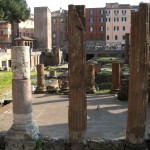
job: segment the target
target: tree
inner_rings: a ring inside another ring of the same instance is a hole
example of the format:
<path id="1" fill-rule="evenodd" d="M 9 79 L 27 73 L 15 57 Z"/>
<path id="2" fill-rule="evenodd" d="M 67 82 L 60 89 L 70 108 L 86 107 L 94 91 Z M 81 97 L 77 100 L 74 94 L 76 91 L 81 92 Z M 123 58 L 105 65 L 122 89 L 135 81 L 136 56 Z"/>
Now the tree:
<path id="1" fill-rule="evenodd" d="M 19 23 L 22 21 L 24 21 L 28 19 L 30 15 L 30 9 L 27 4 L 26 1 L 27 0 L 0 0 L 0 12 L 2 12 L 2 15 L 0 15 L 0 19 L 2 19 L 11 23 L 12 39 L 12 43 L 14 43 L 14 38 L 18 37 L 19 35 Z"/>

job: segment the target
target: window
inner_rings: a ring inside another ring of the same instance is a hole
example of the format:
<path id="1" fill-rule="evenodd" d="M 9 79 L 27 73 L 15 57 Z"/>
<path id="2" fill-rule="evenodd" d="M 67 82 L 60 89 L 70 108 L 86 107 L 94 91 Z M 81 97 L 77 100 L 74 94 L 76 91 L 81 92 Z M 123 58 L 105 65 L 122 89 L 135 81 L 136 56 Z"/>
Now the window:
<path id="1" fill-rule="evenodd" d="M 115 40 L 118 40 L 118 36 L 116 34 L 115 36 Z"/>
<path id="2" fill-rule="evenodd" d="M 114 31 L 119 31 L 119 26 L 114 26 Z"/>
<path id="3" fill-rule="evenodd" d="M 106 10 L 106 15 L 108 16 L 110 14 L 110 10 Z"/>
<path id="4" fill-rule="evenodd" d="M 2 61 L 2 66 L 6 66 L 6 61 Z"/>
<path id="5" fill-rule="evenodd" d="M 135 12 L 135 10 L 130 10 L 132 14 L 132 12 Z"/>
<path id="6" fill-rule="evenodd" d="M 52 41 L 54 46 L 56 44 L 56 40 L 55 39 Z"/>
<path id="7" fill-rule="evenodd" d="M 92 15 L 94 14 L 93 10 L 89 10 L 89 14 Z"/>
<path id="8" fill-rule="evenodd" d="M 123 34 L 122 39 L 125 40 L 125 35 L 124 36 Z"/>
<path id="9" fill-rule="evenodd" d="M 60 31 L 64 31 L 64 26 L 60 26 Z"/>
<path id="10" fill-rule="evenodd" d="M 104 31 L 104 26 L 100 26 L 100 31 Z"/>
<path id="11" fill-rule="evenodd" d="M 122 10 L 122 15 L 125 15 L 126 14 L 126 10 Z"/>
<path id="12" fill-rule="evenodd" d="M 114 14 L 117 15 L 118 15 L 119 11 L 120 10 L 114 10 Z"/>
<path id="13" fill-rule="evenodd" d="M 125 31 L 125 26 L 124 27 L 123 25 L 122 30 Z"/>
<path id="14" fill-rule="evenodd" d="M 5 33 L 2 31 L 0 33 L 2 35 Z"/>
<path id="15" fill-rule="evenodd" d="M 107 27 L 107 31 L 111 30 L 110 29 L 108 25 Z"/>
<path id="16" fill-rule="evenodd" d="M 111 18 L 106 18 L 106 22 L 110 22 L 111 20 Z"/>
<path id="17" fill-rule="evenodd" d="M 60 23 L 63 23 L 64 21 L 64 19 L 62 17 L 60 20 Z"/>
<path id="18" fill-rule="evenodd" d="M 56 27 L 54 26 L 52 26 L 52 30 L 55 31 L 56 31 Z"/>
<path id="19" fill-rule="evenodd" d="M 53 34 L 53 38 L 56 38 L 56 34 Z"/>
<path id="20" fill-rule="evenodd" d="M 104 14 L 104 10 L 100 10 L 100 14 Z"/>
<path id="21" fill-rule="evenodd" d="M 56 19 L 52 19 L 52 22 L 55 23 L 56 23 Z"/>
<path id="22" fill-rule="evenodd" d="M 91 26 L 90 29 L 91 32 L 94 31 L 94 27 Z"/>
<path id="23" fill-rule="evenodd" d="M 107 40 L 109 40 L 109 35 L 107 35 Z"/>
<path id="24" fill-rule="evenodd" d="M 126 22 L 127 21 L 126 17 L 122 17 L 122 22 Z"/>
<path id="25" fill-rule="evenodd" d="M 94 18 L 89 18 L 89 22 L 92 23 L 94 22 Z"/>
<path id="26" fill-rule="evenodd" d="M 115 17 L 114 20 L 114 22 L 119 22 L 119 18 L 117 17 Z"/>
<path id="27" fill-rule="evenodd" d="M 100 22 L 104 22 L 104 18 L 100 18 Z"/>

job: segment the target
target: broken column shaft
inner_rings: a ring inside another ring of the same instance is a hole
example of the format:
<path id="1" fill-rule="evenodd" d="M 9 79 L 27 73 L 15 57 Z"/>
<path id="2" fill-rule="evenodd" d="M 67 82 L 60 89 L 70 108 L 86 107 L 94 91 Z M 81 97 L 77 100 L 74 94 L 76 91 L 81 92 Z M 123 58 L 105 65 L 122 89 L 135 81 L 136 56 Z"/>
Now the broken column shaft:
<path id="1" fill-rule="evenodd" d="M 125 64 L 129 64 L 129 59 L 130 45 L 130 35 L 131 34 L 127 33 L 125 35 Z"/>
<path id="2" fill-rule="evenodd" d="M 149 44 L 149 25 L 148 8 L 149 10 L 148 4 L 141 3 L 139 7 L 139 11 L 137 12 L 132 12 L 131 19 L 131 38 L 130 59 L 130 71 L 129 86 L 129 90 L 128 111 L 127 127 L 126 136 L 126 149 L 129 150 L 136 149 L 140 149 L 144 150 L 145 149 L 144 140 L 145 135 L 146 115 L 146 111 L 148 96 L 148 64 Z"/>
<path id="3" fill-rule="evenodd" d="M 86 69 L 86 91 L 87 93 L 91 93 L 91 94 L 95 92 L 96 91 L 95 86 L 95 65 L 93 64 L 87 64 Z"/>
<path id="4" fill-rule="evenodd" d="M 45 85 L 45 81 L 44 77 L 45 79 L 44 74 L 44 64 L 40 64 L 38 65 L 37 66 L 37 86 L 35 92 L 35 93 L 40 94 L 41 93 L 45 93 L 46 89 Z"/>
<path id="5" fill-rule="evenodd" d="M 113 63 L 112 64 L 112 89 L 111 87 L 112 91 L 117 91 L 119 89 L 120 79 L 120 63 L 116 62 L 115 62 Z"/>
<path id="6" fill-rule="evenodd" d="M 85 47 L 84 43 L 85 23 L 85 6 L 81 5 L 82 6 L 69 5 L 68 20 L 68 37 L 69 66 L 69 117 L 69 136 L 71 141 L 73 142 L 72 149 L 76 150 L 81 148 L 78 143 L 83 139 L 85 131 L 86 131 L 87 120 L 86 101 L 86 72 L 85 67 L 86 63 L 85 58 Z"/>
<path id="7" fill-rule="evenodd" d="M 30 70 L 30 63 L 29 50 L 29 46 L 15 46 L 13 47 L 12 48 L 11 54 L 12 70 L 12 89 L 13 109 L 13 123 L 10 129 L 8 130 L 7 135 L 5 139 L 6 143 L 6 150 L 20 150 L 22 147 L 22 145 L 26 146 L 26 148 L 30 150 L 30 147 L 32 150 L 34 146 L 35 148 L 35 141 L 38 137 L 38 129 L 32 120 L 32 110 L 31 91 Z"/>

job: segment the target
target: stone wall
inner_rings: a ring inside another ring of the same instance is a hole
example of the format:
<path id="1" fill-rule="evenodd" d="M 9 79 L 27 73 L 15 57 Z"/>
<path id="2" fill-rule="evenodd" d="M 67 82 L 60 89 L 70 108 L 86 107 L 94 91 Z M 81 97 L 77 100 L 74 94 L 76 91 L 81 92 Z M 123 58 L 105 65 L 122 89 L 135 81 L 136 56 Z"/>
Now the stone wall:
<path id="1" fill-rule="evenodd" d="M 99 139 L 86 139 L 81 145 L 83 146 L 83 150 L 125 150 L 125 140 L 117 140 Z M 41 149 L 42 150 L 71 150 L 71 143 L 66 139 L 53 139 L 43 138 L 36 141 L 36 145 L 35 150 L 37 149 L 37 150 Z M 2 135 L 1 133 L 0 138 L 0 150 L 5 150 L 5 146 L 4 139 L 5 135 L 4 134 Z M 150 150 L 150 140 L 146 139 L 145 140 L 146 145 L 147 149 L 148 150 Z"/>

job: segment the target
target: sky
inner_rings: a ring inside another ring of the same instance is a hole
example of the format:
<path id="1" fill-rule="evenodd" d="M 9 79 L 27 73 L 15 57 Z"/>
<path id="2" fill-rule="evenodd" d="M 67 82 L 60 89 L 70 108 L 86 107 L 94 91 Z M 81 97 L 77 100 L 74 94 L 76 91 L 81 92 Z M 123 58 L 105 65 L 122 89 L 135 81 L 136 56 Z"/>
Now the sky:
<path id="1" fill-rule="evenodd" d="M 79 5 L 85 5 L 86 8 L 94 8 L 105 7 L 106 2 L 107 3 L 111 3 L 118 2 L 120 4 L 124 4 L 137 5 L 141 2 L 149 3 L 150 1 L 150 0 L 117 0 L 119 1 L 115 0 L 107 0 L 109 1 L 103 0 L 26 0 L 26 1 L 28 5 L 31 9 L 31 13 L 34 13 L 34 7 L 38 7 L 47 6 L 50 10 L 51 11 L 55 11 L 60 9 L 60 7 L 63 9 L 68 9 L 68 5 L 70 4 Z"/>

